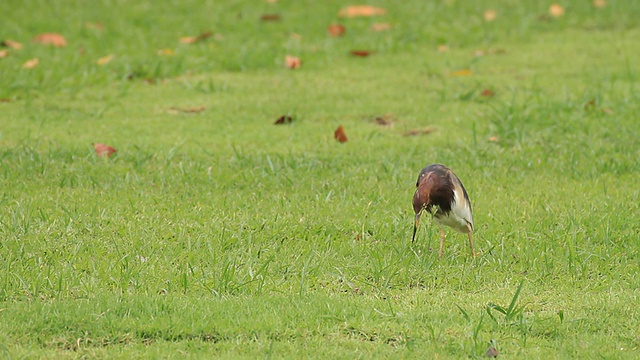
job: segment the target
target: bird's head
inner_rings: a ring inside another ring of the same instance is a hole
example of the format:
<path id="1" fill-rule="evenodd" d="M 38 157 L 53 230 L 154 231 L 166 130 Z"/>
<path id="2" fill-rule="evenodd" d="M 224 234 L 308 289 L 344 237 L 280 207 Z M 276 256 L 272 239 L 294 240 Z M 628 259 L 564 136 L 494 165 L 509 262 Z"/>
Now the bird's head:
<path id="1" fill-rule="evenodd" d="M 436 181 L 437 181 L 437 177 L 432 173 L 427 173 L 425 174 L 421 174 L 417 182 L 417 188 L 414 195 L 413 202 L 413 207 L 416 214 L 420 213 L 424 209 L 430 205 L 430 201 L 431 191 Z"/>

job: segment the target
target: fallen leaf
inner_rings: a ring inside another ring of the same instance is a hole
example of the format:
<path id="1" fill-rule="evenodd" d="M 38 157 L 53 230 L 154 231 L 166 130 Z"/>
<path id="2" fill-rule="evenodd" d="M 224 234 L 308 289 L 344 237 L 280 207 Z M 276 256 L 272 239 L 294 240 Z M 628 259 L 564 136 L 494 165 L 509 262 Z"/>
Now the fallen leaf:
<path id="1" fill-rule="evenodd" d="M 440 45 L 437 47 L 437 51 L 440 52 L 445 52 L 449 51 L 449 47 L 446 45 Z"/>
<path id="2" fill-rule="evenodd" d="M 271 3 L 272 4 L 277 2 L 277 0 L 265 0 L 268 2 L 266 3 Z"/>
<path id="3" fill-rule="evenodd" d="M 472 75 L 472 71 L 468 69 L 463 69 L 455 71 L 454 71 L 450 73 L 450 76 L 455 77 L 465 76 L 469 76 Z"/>
<path id="4" fill-rule="evenodd" d="M 339 24 L 331 24 L 328 28 L 328 33 L 333 37 L 339 37 L 344 35 L 346 30 L 344 26 Z"/>
<path id="5" fill-rule="evenodd" d="M 38 35 L 33 38 L 33 42 L 38 43 L 45 45 L 51 45 L 55 47 L 66 47 L 67 43 L 66 39 L 62 35 L 55 33 L 44 33 L 39 35 Z"/>
<path id="6" fill-rule="evenodd" d="M 85 28 L 87 29 L 94 30 L 98 30 L 102 31 L 105 28 L 103 24 L 98 22 L 85 22 Z"/>
<path id="7" fill-rule="evenodd" d="M 596 100 L 597 99 L 593 98 L 587 102 L 584 106 L 584 110 L 589 111 L 591 111 L 595 109 L 596 105 Z"/>
<path id="8" fill-rule="evenodd" d="M 392 127 L 394 123 L 396 120 L 393 115 L 388 114 L 374 117 L 372 121 L 376 124 L 382 126 L 388 127 Z"/>
<path id="9" fill-rule="evenodd" d="M 0 50 L 0 58 L 8 57 L 7 56 L 11 53 L 7 50 Z"/>
<path id="10" fill-rule="evenodd" d="M 117 150 L 116 149 L 105 144 L 98 143 L 94 143 L 93 145 L 96 152 L 97 156 L 102 157 L 109 157 L 113 155 Z"/>
<path id="11" fill-rule="evenodd" d="M 436 129 L 438 128 L 431 126 L 421 129 L 417 129 L 409 130 L 402 135 L 406 137 L 409 136 L 424 135 L 432 133 L 438 130 Z"/>
<path id="12" fill-rule="evenodd" d="M 23 48 L 23 45 L 20 43 L 16 41 L 10 40 L 5 40 L 0 43 L 1 46 L 11 48 L 17 50 L 19 50 Z"/>
<path id="13" fill-rule="evenodd" d="M 499 141 L 499 137 L 497 136 L 490 136 L 488 139 L 489 142 L 497 142 Z"/>
<path id="14" fill-rule="evenodd" d="M 492 358 L 494 358 L 498 356 L 499 354 L 498 350 L 494 347 L 489 347 L 489 348 L 486 352 L 486 356 Z"/>
<path id="15" fill-rule="evenodd" d="M 279 117 L 274 123 L 276 125 L 288 124 L 293 122 L 293 118 L 291 116 L 287 115 L 283 115 Z"/>
<path id="16" fill-rule="evenodd" d="M 164 49 L 159 49 L 157 52 L 158 55 L 163 56 L 170 56 L 174 55 L 174 50 L 170 48 L 162 48 Z"/>
<path id="17" fill-rule="evenodd" d="M 210 31 L 209 31 L 201 33 L 197 36 L 191 37 L 184 37 L 180 38 L 180 42 L 184 44 L 193 44 L 204 40 L 212 36 L 214 34 Z"/>
<path id="18" fill-rule="evenodd" d="M 606 7 L 606 0 L 593 0 L 593 6 L 597 8 L 602 8 Z"/>
<path id="19" fill-rule="evenodd" d="M 23 68 L 30 69 L 34 68 L 39 65 L 39 60 L 38 58 L 34 58 L 25 62 L 22 66 Z"/>
<path id="20" fill-rule="evenodd" d="M 557 18 L 563 16 L 565 11 L 563 7 L 560 5 L 556 4 L 552 4 L 549 9 L 548 11 L 551 16 Z"/>
<path id="21" fill-rule="evenodd" d="M 342 143 L 344 143 L 348 141 L 346 134 L 342 125 L 341 125 L 335 130 L 334 134 L 334 138 L 338 141 Z"/>
<path id="22" fill-rule="evenodd" d="M 385 9 L 367 5 L 351 5 L 353 6 L 348 6 L 344 8 L 339 11 L 338 16 L 343 17 L 351 18 L 356 17 L 367 17 L 387 14 Z"/>
<path id="23" fill-rule="evenodd" d="M 293 39 L 300 40 L 302 39 L 302 35 L 295 33 L 291 33 L 290 36 Z"/>
<path id="24" fill-rule="evenodd" d="M 288 68 L 293 69 L 297 69 L 301 67 L 301 62 L 300 58 L 294 56 L 286 55 L 285 58 L 285 64 Z"/>
<path id="25" fill-rule="evenodd" d="M 8 98 L 0 98 L 0 103 L 7 103 L 12 102 L 12 99 Z"/>
<path id="26" fill-rule="evenodd" d="M 359 57 L 367 57 L 374 53 L 372 52 L 374 51 L 362 50 L 353 50 L 349 53 L 351 53 L 351 55 Z"/>
<path id="27" fill-rule="evenodd" d="M 495 96 L 495 92 L 491 89 L 489 88 L 487 88 L 482 91 L 481 96 L 486 97 L 493 97 Z"/>
<path id="28" fill-rule="evenodd" d="M 483 15 L 485 21 L 490 22 L 494 21 L 496 19 L 497 15 L 496 11 L 491 9 L 489 9 L 485 11 Z"/>
<path id="29" fill-rule="evenodd" d="M 277 14 L 263 14 L 262 16 L 261 14 L 260 20 L 264 22 L 276 21 L 280 21 L 281 19 L 281 15 Z"/>
<path id="30" fill-rule="evenodd" d="M 204 107 L 183 108 L 179 107 L 170 107 L 167 111 L 172 114 L 184 113 L 193 114 L 200 113 L 207 109 Z"/>
<path id="31" fill-rule="evenodd" d="M 371 30 L 375 32 L 380 32 L 389 30 L 392 28 L 391 24 L 387 23 L 375 23 L 371 26 Z"/>
<path id="32" fill-rule="evenodd" d="M 113 60 L 115 56 L 113 55 L 109 55 L 102 57 L 97 60 L 97 64 L 100 65 L 104 65 L 108 63 Z"/>

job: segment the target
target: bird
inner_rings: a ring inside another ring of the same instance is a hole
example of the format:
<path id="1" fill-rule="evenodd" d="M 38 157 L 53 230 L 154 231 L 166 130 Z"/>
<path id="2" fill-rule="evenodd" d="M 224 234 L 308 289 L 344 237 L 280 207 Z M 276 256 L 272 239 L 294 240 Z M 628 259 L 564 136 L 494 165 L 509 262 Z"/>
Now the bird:
<path id="1" fill-rule="evenodd" d="M 474 228 L 472 214 L 472 207 L 466 189 L 460 180 L 451 169 L 441 164 L 431 164 L 421 170 L 416 183 L 416 189 L 413 199 L 413 208 L 415 212 L 415 218 L 412 242 L 415 242 L 415 237 L 422 213 L 426 210 L 430 214 L 440 230 L 440 241 L 439 258 L 443 253 L 444 242 L 446 235 L 441 225 L 445 225 L 459 232 L 468 234 L 468 238 L 472 256 L 476 256 L 473 241 L 473 232 Z"/>

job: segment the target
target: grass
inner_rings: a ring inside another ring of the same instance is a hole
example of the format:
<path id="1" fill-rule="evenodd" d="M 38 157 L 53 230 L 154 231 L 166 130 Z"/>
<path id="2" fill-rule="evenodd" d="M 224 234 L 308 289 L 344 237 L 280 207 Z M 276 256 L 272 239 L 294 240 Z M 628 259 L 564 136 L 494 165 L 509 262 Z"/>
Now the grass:
<path id="1" fill-rule="evenodd" d="M 483 357 L 492 344 L 506 357 L 547 358 L 634 358 L 640 348 L 638 299 L 639 213 L 638 71 L 633 55 L 639 53 L 638 3 L 612 1 L 600 10 L 587 2 L 566 2 L 563 18 L 545 16 L 550 4 L 495 1 L 485 7 L 469 2 L 375 2 L 389 11 L 379 18 L 338 19 L 341 2 L 241 2 L 167 1 L 159 3 L 44 1 L 0 2 L 0 37 L 25 44 L 0 60 L 0 228 L 0 352 L 6 358 L 256 358 L 334 357 L 341 358 Z M 434 161 L 449 165 L 464 181 L 473 201 L 478 258 L 470 259 L 464 236 L 449 232 L 442 260 L 437 258 L 438 230 L 427 221 L 418 231 L 419 242 L 410 244 L 413 215 L 410 203 L 418 170 Z M 62 32 L 70 44 L 63 49 L 31 44 L 31 37 L 43 32 Z M 112 158 L 97 158 L 91 143 L 106 143 L 119 150 Z M 180 44 L 178 38 L 212 30 L 213 37 L 195 45 Z M 345 38 L 329 38 L 325 28 L 336 21 L 347 27 Z M 286 54 L 302 57 L 302 68 L 292 71 L 281 65 Z M 343 124 L 350 141 L 339 145 L 331 133 Z M 381 127 L 371 120 L 388 113 L 395 121 L 392 127 Z M 404 137 L 406 131 L 436 126 L 434 134 Z M 393 29 L 379 33 L 368 30 L 373 22 L 390 22 Z M 485 8 L 495 8 L 499 17 L 491 23 L 481 20 Z M 376 51 L 368 59 L 349 56 L 354 48 Z M 292 125 L 271 125 L 283 113 L 294 116 Z M 280 13 L 280 22 L 260 22 L 261 14 Z M 204 106 L 205 111 L 193 114 L 170 110 Z M 41 61 L 35 69 L 21 68 L 32 57 Z M 96 65 L 98 57 L 116 55 L 107 65 Z M 471 70 L 470 76 L 451 76 L 457 70 Z M 490 88 L 496 96 L 482 96 Z"/>

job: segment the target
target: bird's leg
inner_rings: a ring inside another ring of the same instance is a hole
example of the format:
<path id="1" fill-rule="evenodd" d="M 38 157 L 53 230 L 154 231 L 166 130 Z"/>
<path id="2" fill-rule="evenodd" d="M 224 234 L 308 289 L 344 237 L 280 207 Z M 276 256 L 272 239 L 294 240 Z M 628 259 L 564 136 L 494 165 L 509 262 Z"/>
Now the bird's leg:
<path id="1" fill-rule="evenodd" d="M 420 221 L 421 211 L 415 215 L 414 230 L 413 229 L 412 244 L 415 240 L 415 237 L 417 230 Z"/>
<path id="2" fill-rule="evenodd" d="M 472 256 L 473 257 L 477 256 L 474 250 L 473 235 L 473 233 L 471 227 L 468 223 L 467 226 L 469 242 Z"/>
<path id="3" fill-rule="evenodd" d="M 440 234 L 440 243 L 439 254 L 439 258 L 441 258 L 443 254 L 444 243 L 446 235 L 446 234 L 442 228 L 443 227 L 439 226 Z"/>

